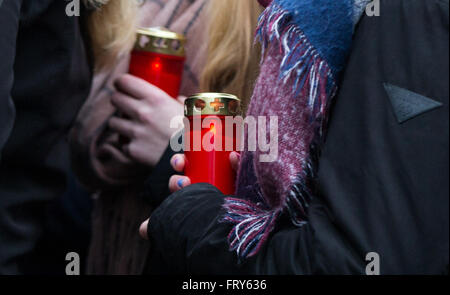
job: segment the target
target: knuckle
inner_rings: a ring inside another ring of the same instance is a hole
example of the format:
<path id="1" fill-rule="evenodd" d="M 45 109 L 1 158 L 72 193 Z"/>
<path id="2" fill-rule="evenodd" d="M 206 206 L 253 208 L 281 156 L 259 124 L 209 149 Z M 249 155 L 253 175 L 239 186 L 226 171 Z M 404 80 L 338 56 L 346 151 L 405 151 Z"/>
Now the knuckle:
<path id="1" fill-rule="evenodd" d="M 142 138 L 145 134 L 146 132 L 144 128 L 136 127 L 134 129 L 134 134 L 135 138 Z"/>
<path id="2" fill-rule="evenodd" d="M 112 128 L 114 128 L 116 125 L 116 121 L 114 120 L 117 120 L 113 117 L 109 119 L 108 122 L 108 126 Z"/>
<path id="3" fill-rule="evenodd" d="M 124 75 L 120 75 L 116 80 L 116 83 L 120 85 L 121 84 L 123 84 L 127 82 L 127 76 L 126 74 L 122 74 Z"/>
<path id="4" fill-rule="evenodd" d="M 147 108 L 142 108 L 137 111 L 138 119 L 139 120 L 142 122 L 147 123 L 151 123 L 151 120 L 152 118 L 150 110 Z"/>
<path id="5" fill-rule="evenodd" d="M 119 96 L 118 92 L 114 92 L 111 96 L 111 102 L 113 105 L 116 104 L 119 99 L 120 99 Z"/>
<path id="6" fill-rule="evenodd" d="M 137 146 L 133 144 L 130 144 L 128 148 L 128 152 L 130 156 L 134 158 L 138 157 L 138 152 L 139 154 Z"/>
<path id="7" fill-rule="evenodd" d="M 170 178 L 168 187 L 169 187 L 170 192 L 174 192 L 173 178 Z"/>
<path id="8" fill-rule="evenodd" d="M 138 128 L 134 127 L 133 126 L 130 130 L 130 135 L 131 135 L 133 139 L 138 138 L 140 134 L 140 130 Z"/>

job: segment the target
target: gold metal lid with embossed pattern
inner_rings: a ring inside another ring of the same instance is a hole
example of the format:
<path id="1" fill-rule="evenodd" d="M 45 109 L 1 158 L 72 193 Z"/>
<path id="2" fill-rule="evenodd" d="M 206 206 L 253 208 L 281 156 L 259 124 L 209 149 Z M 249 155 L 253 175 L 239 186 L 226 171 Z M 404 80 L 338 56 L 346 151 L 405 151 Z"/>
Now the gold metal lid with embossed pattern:
<path id="1" fill-rule="evenodd" d="M 185 104 L 185 116 L 204 115 L 214 115 L 235 116 L 240 115 L 241 110 L 240 107 L 240 101 L 238 97 L 230 94 L 222 93 L 201 93 L 190 96 L 186 99 Z"/>
<path id="2" fill-rule="evenodd" d="M 157 53 L 177 56 L 184 57 L 185 55 L 185 50 L 186 38 L 184 35 L 173 32 L 163 27 L 153 27 L 149 28 L 139 28 L 137 31 L 137 39 L 133 50 L 144 51 Z"/>

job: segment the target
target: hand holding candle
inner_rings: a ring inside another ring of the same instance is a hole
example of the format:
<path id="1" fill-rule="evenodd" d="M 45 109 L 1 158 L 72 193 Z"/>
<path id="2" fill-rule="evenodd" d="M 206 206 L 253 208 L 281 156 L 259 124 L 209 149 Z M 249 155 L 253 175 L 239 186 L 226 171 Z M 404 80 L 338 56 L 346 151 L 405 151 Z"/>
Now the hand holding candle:
<path id="1" fill-rule="evenodd" d="M 188 176 L 175 175 L 170 178 L 169 183 L 169 188 L 172 193 L 176 192 L 191 184 L 191 180 Z M 172 157 L 171 161 L 171 165 L 175 171 L 179 173 L 183 173 L 186 163 L 186 157 L 182 154 L 177 154 Z M 229 156 L 230 164 L 236 174 L 239 168 L 240 160 L 240 154 L 236 152 L 231 152 Z M 142 238 L 148 239 L 147 230 L 149 219 L 148 219 L 142 223 L 140 227 L 139 232 Z"/>
<path id="2" fill-rule="evenodd" d="M 151 167 L 155 166 L 162 156 L 173 133 L 172 129 L 170 129 L 170 121 L 175 117 L 183 115 L 183 107 L 184 97 L 179 97 L 178 101 L 171 97 L 165 92 L 141 79 L 131 75 L 126 74 L 117 79 L 115 86 L 117 90 L 112 96 L 111 102 L 123 116 L 113 116 L 109 121 L 109 127 L 123 138 L 122 143 L 122 149 L 125 154 L 133 160 Z"/>
<path id="3" fill-rule="evenodd" d="M 173 193 L 187 186 L 191 185 L 191 181 L 189 177 L 180 175 L 175 175 L 170 178 L 169 183 L 169 190 Z M 183 173 L 185 168 L 186 162 L 186 157 L 182 154 L 177 154 L 172 157 L 171 161 L 171 165 L 175 171 L 179 173 Z M 240 154 L 236 152 L 231 152 L 229 156 L 230 165 L 235 173 L 238 171 L 240 162 Z"/>

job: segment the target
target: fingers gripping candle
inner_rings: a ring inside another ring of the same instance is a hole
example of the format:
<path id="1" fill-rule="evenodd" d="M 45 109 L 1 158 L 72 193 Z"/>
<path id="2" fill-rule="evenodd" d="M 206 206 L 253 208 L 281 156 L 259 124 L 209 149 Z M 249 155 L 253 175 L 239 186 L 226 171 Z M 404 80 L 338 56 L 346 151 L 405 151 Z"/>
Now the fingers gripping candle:
<path id="1" fill-rule="evenodd" d="M 174 98 L 178 97 L 181 84 L 185 59 L 185 47 L 186 39 L 183 35 L 175 33 L 161 27 L 154 28 L 142 28 L 137 31 L 137 38 L 134 49 L 131 54 L 129 73 L 143 79 L 152 84 L 160 88 Z"/>
<path id="2" fill-rule="evenodd" d="M 189 177 L 192 183 L 208 183 L 214 185 L 226 195 L 231 195 L 235 193 L 235 172 L 232 168 L 229 157 L 231 152 L 236 150 L 237 144 L 236 140 L 239 127 L 234 124 L 229 124 L 228 118 L 239 115 L 240 109 L 240 101 L 236 96 L 228 94 L 214 93 L 204 93 L 191 96 L 185 102 L 185 115 L 190 122 L 185 127 L 185 154 L 186 158 L 185 175 Z"/>

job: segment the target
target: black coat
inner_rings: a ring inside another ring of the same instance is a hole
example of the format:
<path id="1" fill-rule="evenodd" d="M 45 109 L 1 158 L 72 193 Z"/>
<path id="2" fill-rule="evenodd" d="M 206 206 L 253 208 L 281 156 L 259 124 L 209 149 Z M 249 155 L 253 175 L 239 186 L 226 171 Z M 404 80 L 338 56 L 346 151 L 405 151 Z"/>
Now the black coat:
<path id="1" fill-rule="evenodd" d="M 281 221 L 258 255 L 239 265 L 235 253 L 229 252 L 226 238 L 232 226 L 217 222 L 224 213 L 221 208 L 225 196 L 212 186 L 204 184 L 193 185 L 171 196 L 152 214 L 148 231 L 153 247 L 148 270 L 153 273 L 249 274 L 365 274 L 370 251 L 379 254 L 381 274 L 448 274 L 449 252 L 449 65 L 449 23 L 448 0 L 381 0 L 381 17 L 364 16 L 355 34 L 353 49 L 331 116 L 327 139 L 319 163 L 318 187 L 320 191 L 312 201 L 308 213 L 309 223 L 297 229 L 286 220 Z"/>
<path id="2" fill-rule="evenodd" d="M 31 260 L 27 256 L 35 246 L 41 234 L 45 218 L 46 207 L 49 201 L 61 195 L 65 191 L 69 167 L 68 147 L 66 135 L 79 109 L 89 94 L 92 73 L 81 25 L 81 17 L 70 17 L 66 15 L 66 5 L 70 2 L 57 0 L 4 0 L 0 6 L 0 204 L 0 274 L 12 274 L 24 271 L 24 262 L 30 264 Z"/>

